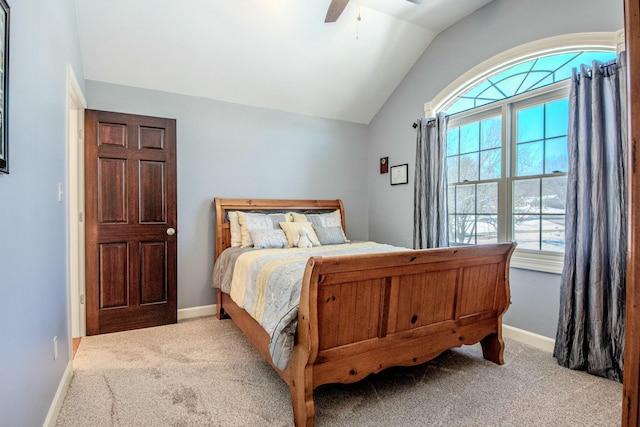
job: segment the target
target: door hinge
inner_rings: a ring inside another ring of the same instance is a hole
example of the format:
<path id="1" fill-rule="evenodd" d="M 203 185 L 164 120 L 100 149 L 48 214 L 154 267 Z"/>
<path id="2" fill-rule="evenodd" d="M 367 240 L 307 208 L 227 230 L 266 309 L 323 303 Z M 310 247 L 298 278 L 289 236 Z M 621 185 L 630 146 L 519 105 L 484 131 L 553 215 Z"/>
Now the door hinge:
<path id="1" fill-rule="evenodd" d="M 80 304 L 85 304 L 85 295 L 83 294 L 81 295 L 80 296 Z"/>

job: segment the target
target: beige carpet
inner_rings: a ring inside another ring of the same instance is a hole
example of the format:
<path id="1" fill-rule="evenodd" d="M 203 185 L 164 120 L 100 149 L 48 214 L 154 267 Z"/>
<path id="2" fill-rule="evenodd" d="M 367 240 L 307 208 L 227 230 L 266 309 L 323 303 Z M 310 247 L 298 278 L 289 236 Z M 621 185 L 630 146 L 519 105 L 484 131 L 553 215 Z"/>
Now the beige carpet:
<path id="1" fill-rule="evenodd" d="M 74 362 L 74 375 L 57 422 L 57 426 L 293 426 L 288 388 L 230 320 L 203 318 L 160 327 L 83 338 Z M 504 366 L 498 366 L 483 359 L 478 345 L 449 351 L 426 365 L 408 368 L 393 368 L 352 385 L 325 385 L 315 390 L 316 426 L 615 426 L 620 424 L 622 387 L 619 383 L 559 367 L 550 354 L 513 341 L 507 341 Z"/>

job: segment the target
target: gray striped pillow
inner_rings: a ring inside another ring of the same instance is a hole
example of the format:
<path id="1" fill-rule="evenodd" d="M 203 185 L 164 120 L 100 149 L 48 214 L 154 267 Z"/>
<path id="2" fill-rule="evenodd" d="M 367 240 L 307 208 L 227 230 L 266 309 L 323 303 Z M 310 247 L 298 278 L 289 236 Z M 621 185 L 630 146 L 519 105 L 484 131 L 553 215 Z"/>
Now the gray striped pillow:
<path id="1" fill-rule="evenodd" d="M 341 226 L 327 227 L 314 226 L 313 227 L 319 240 L 321 245 L 325 245 L 340 244 L 347 243 Z"/>

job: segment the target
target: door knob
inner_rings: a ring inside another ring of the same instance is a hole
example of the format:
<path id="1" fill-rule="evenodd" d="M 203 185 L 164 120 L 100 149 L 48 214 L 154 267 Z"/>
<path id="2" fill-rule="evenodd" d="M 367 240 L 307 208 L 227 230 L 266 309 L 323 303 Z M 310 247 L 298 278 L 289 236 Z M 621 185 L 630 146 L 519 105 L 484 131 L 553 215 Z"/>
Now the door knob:
<path id="1" fill-rule="evenodd" d="M 169 228 L 166 230 L 166 234 L 170 236 L 171 236 L 175 235 L 176 231 L 174 228 Z"/>

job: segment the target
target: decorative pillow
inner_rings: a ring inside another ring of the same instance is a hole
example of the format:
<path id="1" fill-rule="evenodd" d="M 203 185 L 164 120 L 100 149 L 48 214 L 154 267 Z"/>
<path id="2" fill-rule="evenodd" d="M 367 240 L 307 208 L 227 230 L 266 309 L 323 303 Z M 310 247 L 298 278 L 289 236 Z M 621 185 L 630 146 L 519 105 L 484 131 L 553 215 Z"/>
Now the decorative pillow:
<path id="1" fill-rule="evenodd" d="M 282 222 L 279 224 L 286 236 L 289 246 L 294 247 L 298 247 L 298 242 L 300 238 L 300 229 L 306 229 L 307 231 L 308 237 L 313 245 L 314 246 L 320 246 L 320 243 L 313 228 L 311 223 L 307 222 Z"/>
<path id="2" fill-rule="evenodd" d="M 320 214 L 304 214 L 292 213 L 292 217 L 294 222 L 311 222 L 314 227 L 325 227 L 323 228 L 332 227 L 340 227 L 340 228 L 344 242 L 339 242 L 342 243 L 349 242 L 342 228 L 342 221 L 341 214 L 340 210 L 336 210 L 330 213 Z"/>
<path id="3" fill-rule="evenodd" d="M 242 243 L 241 234 L 241 229 L 238 217 L 238 211 L 228 211 L 228 217 L 230 225 L 231 239 L 231 247 L 240 247 Z"/>
<path id="4" fill-rule="evenodd" d="M 305 214 L 303 214 L 295 212 L 290 212 L 293 222 L 309 222 Z"/>
<path id="5" fill-rule="evenodd" d="M 343 244 L 347 242 L 343 232 L 342 227 L 338 226 L 330 227 L 323 227 L 313 226 L 314 230 L 315 231 L 321 245 Z"/>
<path id="6" fill-rule="evenodd" d="M 285 214 L 267 214 L 253 213 L 238 211 L 238 215 L 241 231 L 241 247 L 249 247 L 253 245 L 253 242 L 249 231 L 252 230 L 279 229 L 278 224 L 281 222 L 286 222 L 290 220 L 289 216 Z"/>
<path id="7" fill-rule="evenodd" d="M 249 230 L 249 233 L 253 242 L 254 248 L 286 248 L 289 246 L 286 237 L 284 233 L 281 229 L 266 229 L 262 230 Z"/>
<path id="8" fill-rule="evenodd" d="M 342 226 L 341 215 L 340 210 L 336 210 L 330 213 L 320 214 L 306 214 L 292 213 L 294 223 L 295 222 L 311 222 L 315 226 L 327 227 L 338 226 Z"/>

